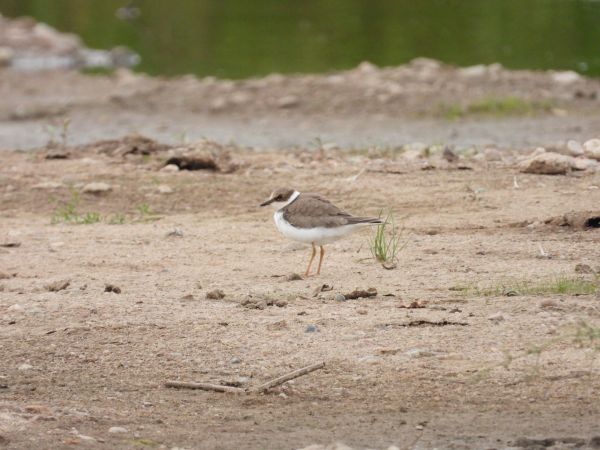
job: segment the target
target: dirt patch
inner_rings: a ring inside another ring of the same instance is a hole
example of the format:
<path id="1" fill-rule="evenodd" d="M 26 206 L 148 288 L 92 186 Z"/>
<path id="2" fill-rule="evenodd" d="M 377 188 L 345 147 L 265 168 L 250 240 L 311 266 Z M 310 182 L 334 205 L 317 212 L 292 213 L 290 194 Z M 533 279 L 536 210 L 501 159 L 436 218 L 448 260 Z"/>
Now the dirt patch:
<path id="1" fill-rule="evenodd" d="M 468 449 L 512 444 L 522 436 L 571 436 L 590 442 L 598 422 L 596 365 L 590 366 L 589 353 L 600 320 L 596 295 L 531 294 L 512 297 L 477 294 L 478 290 L 448 287 L 490 285 L 508 278 L 532 282 L 563 273 L 572 274 L 579 263 L 597 260 L 596 229 L 564 231 L 564 227 L 509 227 L 515 220 L 532 223 L 542 217 L 565 217 L 565 209 L 593 212 L 590 202 L 599 182 L 597 172 L 585 171 L 578 177 L 519 174 L 514 166 L 518 151 L 492 163 L 458 151 L 452 164 L 434 148 L 415 157 L 407 150 L 385 155 L 326 150 L 252 151 L 233 146 L 230 157 L 245 161 L 233 174 L 208 171 L 163 171 L 166 150 L 126 154 L 69 148 L 71 158 L 50 160 L 20 152 L 5 152 L 0 177 L 0 241 L 19 241 L 20 247 L 0 247 L 3 264 L 0 294 L 0 345 L 4 351 L 0 380 L 0 412 L 11 415 L 1 434 L 13 448 L 28 448 L 33 437 L 55 448 L 83 441 L 111 446 L 146 445 L 191 447 L 261 448 L 297 448 L 340 440 L 356 449 L 401 446 L 417 439 L 424 448 L 452 445 Z M 403 240 L 407 241 L 394 270 L 387 270 L 371 259 L 368 230 L 330 246 L 320 277 L 283 276 L 304 268 L 309 251 L 289 244 L 276 231 L 270 214 L 257 206 L 275 186 L 288 184 L 307 191 L 319 191 L 350 212 L 376 216 L 383 206 L 402 214 Z M 169 379 L 236 387 L 252 386 L 319 361 L 327 362 L 323 369 L 273 388 L 266 394 L 234 396 L 219 392 L 185 391 L 164 388 Z M 351 292 L 355 286 L 373 286 L 379 295 L 345 302 L 335 300 L 340 292 Z M 402 174 L 363 171 L 375 159 L 406 164 Z M 73 193 L 94 182 L 108 183 L 113 189 L 73 201 Z M 65 204 L 72 204 L 71 213 L 87 220 L 69 222 L 52 220 Z M 62 278 L 69 273 L 70 285 L 50 292 L 44 286 Z M 538 259 L 539 246 L 559 257 Z M 121 289 L 120 296 L 106 291 L 105 280 Z M 29 405 L 45 405 L 44 414 L 24 409 Z M 467 161 L 474 170 L 458 171 L 452 167 Z M 221 301 L 209 298 L 219 289 L 227 294 Z M 593 283 L 594 274 L 579 270 L 578 275 Z M 421 171 L 421 162 L 429 162 L 434 169 Z M 591 327 L 573 330 L 583 320 Z M 573 370 L 590 375 L 571 377 Z"/>

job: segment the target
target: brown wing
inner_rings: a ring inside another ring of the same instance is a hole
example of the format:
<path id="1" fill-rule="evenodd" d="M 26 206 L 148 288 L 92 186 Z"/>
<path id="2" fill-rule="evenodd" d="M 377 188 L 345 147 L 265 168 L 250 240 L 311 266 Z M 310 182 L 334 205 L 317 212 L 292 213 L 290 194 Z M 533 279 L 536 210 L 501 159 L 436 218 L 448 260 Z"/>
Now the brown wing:
<path id="1" fill-rule="evenodd" d="M 284 208 L 283 216 L 285 220 L 293 226 L 300 228 L 327 227 L 328 228 L 350 224 L 365 223 L 377 223 L 378 219 L 355 217 L 344 211 L 339 208 L 326 199 L 317 194 L 306 194 L 302 193 L 294 202 Z"/>

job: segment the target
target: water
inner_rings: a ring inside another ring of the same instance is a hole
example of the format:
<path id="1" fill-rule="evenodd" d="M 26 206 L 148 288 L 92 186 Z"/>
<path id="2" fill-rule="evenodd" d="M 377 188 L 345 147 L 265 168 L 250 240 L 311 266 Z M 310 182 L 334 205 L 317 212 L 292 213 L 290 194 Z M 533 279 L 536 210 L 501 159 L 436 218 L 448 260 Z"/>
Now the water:
<path id="1" fill-rule="evenodd" d="M 462 66 L 498 62 L 511 68 L 575 70 L 587 75 L 600 76 L 600 0 L 170 0 L 140 0 L 131 2 L 141 12 L 138 18 L 118 19 L 115 11 L 129 3 L 123 0 L 0 0 L 0 13 L 9 16 L 30 15 L 59 29 L 79 34 L 88 46 L 100 49 L 125 44 L 143 56 L 138 70 L 157 75 L 193 74 L 233 78 L 265 75 L 269 73 L 322 72 L 351 68 L 365 59 L 381 66 L 402 64 L 415 57 L 426 56 Z"/>

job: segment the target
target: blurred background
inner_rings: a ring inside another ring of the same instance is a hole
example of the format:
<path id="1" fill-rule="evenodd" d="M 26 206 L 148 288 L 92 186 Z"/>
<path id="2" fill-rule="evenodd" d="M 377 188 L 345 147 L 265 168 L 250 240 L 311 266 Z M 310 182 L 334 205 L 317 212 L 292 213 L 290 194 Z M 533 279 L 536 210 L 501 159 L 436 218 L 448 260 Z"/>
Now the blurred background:
<path id="1" fill-rule="evenodd" d="M 178 0 L 174 1 L 142 0 L 127 2 L 120 0 L 0 0 L 0 13 L 8 17 L 31 16 L 62 31 L 76 33 L 90 48 L 111 48 L 123 44 L 142 56 L 137 70 L 156 75 L 174 75 L 190 73 L 236 79 L 273 73 L 323 72 L 354 67 L 366 59 L 380 66 L 400 65 L 416 57 L 423 56 L 462 66 L 499 62 L 509 68 L 574 70 L 589 76 L 600 76 L 600 0 L 302 0 Z"/>

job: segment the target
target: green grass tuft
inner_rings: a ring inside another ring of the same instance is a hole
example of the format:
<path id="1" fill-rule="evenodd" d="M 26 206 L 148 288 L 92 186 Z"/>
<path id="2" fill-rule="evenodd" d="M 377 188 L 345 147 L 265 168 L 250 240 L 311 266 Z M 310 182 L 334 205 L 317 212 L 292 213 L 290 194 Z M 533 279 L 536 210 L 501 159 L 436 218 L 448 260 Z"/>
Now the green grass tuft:
<path id="1" fill-rule="evenodd" d="M 397 254 L 406 246 L 407 242 L 401 243 L 402 229 L 398 229 L 394 221 L 393 213 L 389 212 L 382 224 L 378 225 L 374 235 L 369 242 L 371 252 L 374 258 L 386 268 L 394 268 L 397 261 Z"/>

